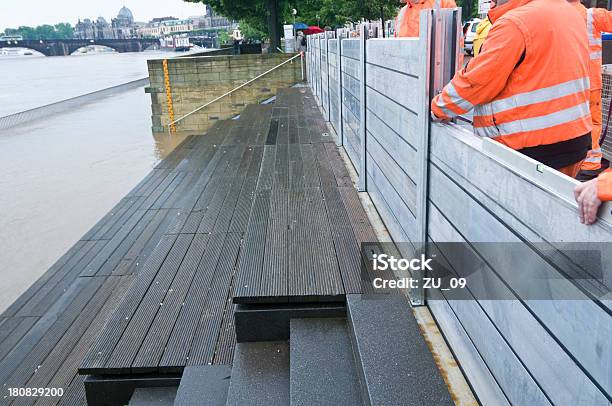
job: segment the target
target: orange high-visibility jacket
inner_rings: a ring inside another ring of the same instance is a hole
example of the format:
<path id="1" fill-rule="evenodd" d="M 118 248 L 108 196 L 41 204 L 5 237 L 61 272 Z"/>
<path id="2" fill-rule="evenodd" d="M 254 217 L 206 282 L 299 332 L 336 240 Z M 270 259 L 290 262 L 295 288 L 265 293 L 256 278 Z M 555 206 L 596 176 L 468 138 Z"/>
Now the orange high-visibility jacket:
<path id="1" fill-rule="evenodd" d="M 602 201 L 612 201 L 612 171 L 608 170 L 599 175 L 597 183 L 598 189 L 598 198 Z"/>
<path id="2" fill-rule="evenodd" d="M 602 32 L 612 32 L 612 11 L 600 8 L 591 8 L 587 9 L 583 4 L 577 2 L 572 4 L 582 17 L 587 27 L 587 35 L 590 52 L 591 68 L 591 90 L 597 90 L 602 88 L 602 79 L 601 75 L 602 61 Z"/>
<path id="3" fill-rule="evenodd" d="M 418 3 L 412 3 L 408 2 L 400 11 L 396 18 L 395 37 L 419 37 L 420 21 L 420 11 L 425 9 L 446 8 L 456 8 L 457 6 L 454 0 L 422 0 Z"/>
<path id="4" fill-rule="evenodd" d="M 598 171 L 601 167 L 601 161 L 603 157 L 602 151 L 599 144 L 602 128 L 601 96 L 602 82 L 602 32 L 608 32 L 612 31 L 612 12 L 601 8 L 592 8 L 588 9 L 579 2 L 571 3 L 580 14 L 587 28 L 587 32 L 590 54 L 590 66 L 591 102 L 590 106 L 591 110 L 593 124 L 592 139 L 592 146 L 582 166 L 583 170 Z"/>
<path id="5" fill-rule="evenodd" d="M 492 138 L 539 161 L 557 169 L 580 162 L 590 147 L 591 116 L 589 110 L 589 52 L 584 24 L 572 6 L 564 0 L 512 0 L 489 11 L 489 17 L 493 24 L 488 36 L 486 48 L 462 70 L 457 73 L 450 84 L 432 100 L 432 111 L 438 118 L 449 119 L 474 109 L 474 130 L 477 135 Z"/>

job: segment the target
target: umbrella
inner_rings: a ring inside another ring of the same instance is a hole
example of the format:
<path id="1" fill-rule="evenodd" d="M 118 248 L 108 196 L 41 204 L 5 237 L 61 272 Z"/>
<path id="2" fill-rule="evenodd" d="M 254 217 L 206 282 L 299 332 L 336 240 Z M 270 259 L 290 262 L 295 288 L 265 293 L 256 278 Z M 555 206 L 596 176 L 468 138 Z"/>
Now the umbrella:
<path id="1" fill-rule="evenodd" d="M 303 31 L 305 35 L 316 34 L 325 32 L 324 30 L 317 26 L 311 26 L 304 30 Z"/>
<path id="2" fill-rule="evenodd" d="M 301 22 L 298 22 L 294 24 L 294 29 L 297 30 L 305 30 L 309 28 L 310 27 L 306 24 Z"/>

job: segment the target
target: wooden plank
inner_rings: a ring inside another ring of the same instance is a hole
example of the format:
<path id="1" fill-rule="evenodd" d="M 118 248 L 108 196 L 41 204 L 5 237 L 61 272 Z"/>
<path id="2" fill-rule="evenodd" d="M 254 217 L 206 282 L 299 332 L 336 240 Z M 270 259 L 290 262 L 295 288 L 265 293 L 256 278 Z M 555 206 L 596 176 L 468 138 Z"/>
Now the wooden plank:
<path id="1" fill-rule="evenodd" d="M 20 342 L 18 346 L 0 362 L 0 382 L 10 387 L 19 387 L 29 378 L 51 350 L 56 346 L 58 342 L 103 284 L 105 278 L 88 278 L 85 282 L 83 288 L 78 290 L 74 298 L 59 316 L 52 320 L 50 327 L 44 330 L 44 335 L 35 329 L 37 325 L 42 324 L 42 317 Z"/>
<path id="2" fill-rule="evenodd" d="M 35 404 L 40 405 L 54 404 L 58 400 L 61 402 L 71 398 L 74 389 L 70 383 L 79 378 L 77 370 L 83 358 L 104 326 L 124 294 L 134 280 L 132 275 L 118 277 L 119 281 L 115 286 L 111 294 L 107 299 L 102 308 L 95 316 L 92 320 L 90 324 L 68 356 L 64 359 L 54 375 L 37 373 L 32 378 L 41 379 L 41 386 L 60 388 L 65 388 L 64 395 L 61 399 L 55 399 L 39 398 Z M 113 279 L 108 278 L 107 283 Z M 82 387 L 82 381 L 78 381 Z"/>
<path id="3" fill-rule="evenodd" d="M 15 346 L 38 320 L 38 317 L 14 317 L 16 324 L 14 327 L 9 330 L 7 329 L 5 334 L 0 341 L 0 360 L 4 359 L 4 358 Z"/>
<path id="4" fill-rule="evenodd" d="M 178 317 L 199 264 L 203 257 L 209 237 L 208 235 L 199 234 L 194 237 L 174 278 L 162 301 L 159 309 L 149 328 L 132 364 L 132 372 L 155 372 Z"/>
<path id="5" fill-rule="evenodd" d="M 87 241 L 82 245 L 82 249 L 74 255 L 51 277 L 46 280 L 43 286 L 38 289 L 35 295 L 31 296 L 27 303 L 24 303 L 20 309 L 16 314 L 18 317 L 33 316 L 41 315 L 41 308 L 45 311 L 56 301 L 57 297 L 65 292 L 66 287 L 70 285 L 74 280 L 75 276 L 73 271 L 83 259 L 89 259 L 91 254 L 96 254 L 100 248 L 106 244 L 106 241 Z"/>
<path id="6" fill-rule="evenodd" d="M 130 320 L 113 350 L 104 367 L 107 372 L 124 373 L 130 371 L 130 367 L 139 350 L 152 323 L 159 310 L 163 305 L 163 299 L 168 291 L 171 284 L 178 271 L 180 265 L 184 258 L 194 236 L 190 234 L 182 234 L 177 237 L 175 243 L 157 272 L 155 277 L 147 290 Z"/>
<path id="7" fill-rule="evenodd" d="M 28 379 L 23 379 L 13 384 L 23 387 L 44 387 L 60 368 L 64 368 L 68 367 L 64 363 L 67 357 L 74 353 L 75 346 L 86 332 L 92 321 L 92 314 L 98 314 L 112 294 L 119 281 L 119 277 L 110 277 L 105 279 L 93 297 L 81 311 L 68 330 L 63 334 L 61 338 L 39 364 Z M 36 399 L 19 399 L 13 404 L 31 404 Z M 76 367 L 70 370 L 72 375 L 76 374 Z"/>
<path id="8" fill-rule="evenodd" d="M 265 239 L 266 243 L 261 278 L 259 285 L 258 295 L 270 298 L 277 297 L 285 298 L 288 294 L 287 263 L 287 230 L 289 225 L 288 220 L 288 194 L 287 190 L 279 189 L 274 189 L 270 198 L 270 212 L 267 233 Z"/>
<path id="9" fill-rule="evenodd" d="M 153 252 L 149 257 L 139 274 L 137 280 L 133 283 L 114 313 L 110 320 L 97 339 L 84 359 L 80 369 L 80 373 L 89 374 L 98 372 L 104 368 L 115 347 L 145 294 L 171 249 L 177 237 L 176 235 L 166 235 L 161 240 Z"/>
<path id="10" fill-rule="evenodd" d="M 251 297 L 259 295 L 259 288 L 261 277 L 265 246 L 265 240 L 268 224 L 270 201 L 270 191 L 261 191 L 256 198 L 252 208 L 248 228 L 244 236 L 243 247 L 240 255 L 237 275 L 236 290 L 235 297 Z"/>
<path id="11" fill-rule="evenodd" d="M 241 235 L 233 233 L 228 233 L 223 248 L 224 255 L 222 256 L 217 264 L 210 291 L 205 306 L 206 310 L 202 313 L 189 354 L 188 365 L 206 365 L 212 363 L 223 318 L 223 313 L 226 306 L 232 299 L 229 295 L 231 283 L 236 268 L 241 242 Z"/>
<path id="12" fill-rule="evenodd" d="M 9 318 L 15 315 L 22 307 L 26 303 L 40 291 L 40 289 L 46 286 L 48 281 L 60 270 L 64 267 L 64 266 L 74 255 L 78 254 L 86 243 L 85 241 L 77 241 L 70 249 L 57 260 L 54 264 L 21 295 L 2 313 L 2 317 Z"/>
<path id="13" fill-rule="evenodd" d="M 181 308 L 174 327 L 159 363 L 159 368 L 168 371 L 180 371 L 187 362 L 191 345 L 197 326 L 194 321 L 201 319 L 201 315 L 205 310 L 205 305 L 216 267 L 222 255 L 226 234 L 211 234 L 204 256 L 205 260 L 200 262 Z"/>

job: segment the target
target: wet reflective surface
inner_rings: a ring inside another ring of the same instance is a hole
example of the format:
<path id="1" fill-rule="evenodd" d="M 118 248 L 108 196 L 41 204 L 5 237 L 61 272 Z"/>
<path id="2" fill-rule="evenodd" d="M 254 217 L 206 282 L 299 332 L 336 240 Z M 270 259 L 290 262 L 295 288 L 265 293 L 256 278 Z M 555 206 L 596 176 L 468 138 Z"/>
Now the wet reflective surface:
<path id="1" fill-rule="evenodd" d="M 150 97 L 140 88 L 84 105 L 73 111 L 57 115 L 0 132 L 0 258 L 0 312 L 13 301 L 147 174 L 157 162 L 168 154 L 182 140 L 181 136 L 151 135 Z M 82 94 L 87 89 L 102 88 L 147 76 L 144 54 L 131 54 L 143 58 L 139 68 L 127 68 L 120 61 L 113 67 L 114 62 L 129 54 L 79 56 L 74 59 L 88 59 L 107 66 L 114 74 L 109 74 L 99 80 L 83 79 L 78 71 L 48 70 L 31 71 L 32 81 L 40 84 L 27 83 L 28 91 L 24 92 L 9 84 L 0 87 L 0 93 L 5 98 L 7 92 L 18 101 L 19 109 L 0 101 L 3 109 L 23 110 L 25 106 L 43 105 L 54 97 L 64 98 L 69 92 Z M 60 89 L 56 81 L 82 83 L 77 92 L 71 87 L 53 92 L 50 88 Z M 49 58 L 38 66 L 57 66 L 54 58 Z M 0 59 L 0 70 L 6 73 L 6 60 Z M 10 72 L 21 76 L 24 72 L 15 72 L 12 67 Z M 6 75 L 0 75 L 0 80 L 6 82 Z M 108 57 L 120 57 L 114 60 Z"/>
<path id="2" fill-rule="evenodd" d="M 16 57 L 12 56 L 0 56 L 0 117 L 34 108 L 146 77 L 147 73 L 146 59 L 176 56 L 172 53 L 156 51 L 148 51 L 140 53 L 108 53 L 66 56 L 62 57 L 27 56 Z"/>

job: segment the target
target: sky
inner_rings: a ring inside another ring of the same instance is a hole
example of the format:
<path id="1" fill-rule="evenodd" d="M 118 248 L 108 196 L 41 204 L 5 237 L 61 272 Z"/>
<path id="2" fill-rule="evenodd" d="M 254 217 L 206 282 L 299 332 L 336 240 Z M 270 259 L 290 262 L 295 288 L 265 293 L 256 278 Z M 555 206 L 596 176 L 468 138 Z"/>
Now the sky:
<path id="1" fill-rule="evenodd" d="M 200 3 L 188 3 L 181 0 L 52 0 L 0 0 L 0 32 L 7 28 L 15 28 L 22 25 L 31 26 L 46 24 L 55 24 L 61 22 L 68 22 L 74 25 L 79 19 L 103 17 L 110 23 L 111 18 L 116 17 L 119 10 L 123 5 L 131 9 L 136 21 L 142 21 L 147 22 L 155 17 L 172 16 L 180 18 L 204 14 L 204 5 Z"/>

